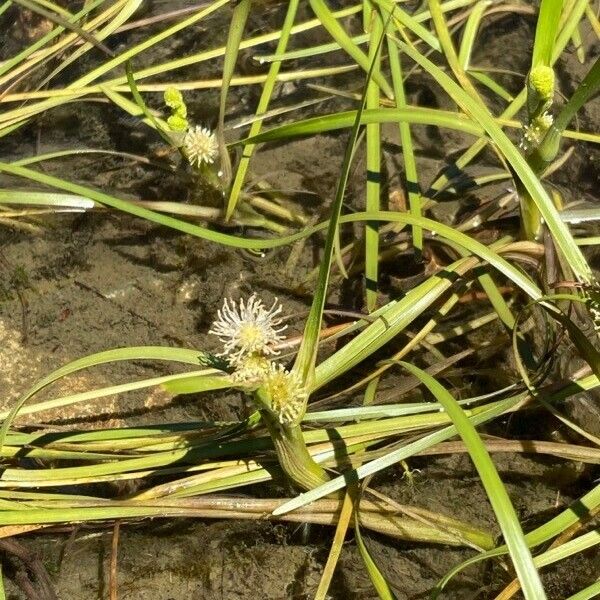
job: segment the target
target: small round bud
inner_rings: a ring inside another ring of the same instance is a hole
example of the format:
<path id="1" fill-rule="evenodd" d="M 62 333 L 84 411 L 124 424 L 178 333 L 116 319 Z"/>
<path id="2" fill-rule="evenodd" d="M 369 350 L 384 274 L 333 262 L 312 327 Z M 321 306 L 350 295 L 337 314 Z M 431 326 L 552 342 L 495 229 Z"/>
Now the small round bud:
<path id="1" fill-rule="evenodd" d="M 167 123 L 169 127 L 172 131 L 179 132 L 184 132 L 188 129 L 188 124 L 187 120 L 183 117 L 177 114 L 174 114 L 167 118 Z"/>
<path id="2" fill-rule="evenodd" d="M 176 110 L 180 108 L 181 106 L 185 106 L 181 92 L 177 89 L 173 87 L 165 89 L 164 96 L 164 101 L 167 106 L 172 109 Z"/>
<path id="3" fill-rule="evenodd" d="M 554 72 L 552 68 L 544 65 L 540 65 L 531 70 L 529 77 L 529 84 L 537 93 L 542 101 L 546 102 L 552 99 L 554 94 L 555 78 Z"/>

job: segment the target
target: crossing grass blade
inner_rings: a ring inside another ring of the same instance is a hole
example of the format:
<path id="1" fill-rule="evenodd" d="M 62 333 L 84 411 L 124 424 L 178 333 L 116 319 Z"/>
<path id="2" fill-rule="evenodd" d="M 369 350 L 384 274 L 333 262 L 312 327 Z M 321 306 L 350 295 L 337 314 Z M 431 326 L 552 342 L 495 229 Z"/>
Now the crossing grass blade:
<path id="1" fill-rule="evenodd" d="M 600 504 L 600 484 L 576 501 L 568 508 L 546 523 L 525 535 L 529 547 L 533 548 L 555 537 L 582 519 L 584 515 L 592 513 Z M 446 585 L 454 576 L 467 567 L 481 561 L 494 557 L 501 556 L 507 552 L 507 547 L 503 545 L 462 562 L 447 573 L 434 588 L 434 597 L 436 598 Z M 594 383 L 598 386 L 598 380 L 594 377 Z M 587 383 L 591 383 L 588 378 Z"/>
<path id="2" fill-rule="evenodd" d="M 510 103 L 514 100 L 513 95 L 505 88 L 485 72 L 481 70 L 469 69 L 468 72 L 471 77 L 492 91 L 500 98 Z"/>
<path id="3" fill-rule="evenodd" d="M 310 311 L 305 325 L 303 338 L 294 363 L 294 369 L 301 374 L 303 384 L 306 389 L 312 389 L 314 380 L 319 338 L 327 294 L 332 260 L 336 247 L 338 247 L 339 226 L 344 197 L 355 148 L 359 135 L 362 113 L 364 109 L 371 77 L 376 64 L 374 60 L 369 65 L 368 74 L 360 104 L 355 114 L 353 123 L 347 143 L 334 199 L 331 210 L 320 267 Z"/>
<path id="4" fill-rule="evenodd" d="M 254 149 L 254 145 L 248 144 L 244 148 L 239 164 L 238 164 L 227 202 L 225 219 L 229 220 L 232 216 L 239 201 L 248 168 Z M 255 115 L 259 117 L 266 112 L 272 95 L 282 61 L 275 61 L 271 63 Z M 290 0 L 276 50 L 277 54 L 285 52 L 296 15 L 299 1 Z M 249 132 L 249 137 L 253 137 L 260 132 L 263 120 L 259 119 L 253 122 Z"/>
<path id="5" fill-rule="evenodd" d="M 444 128 L 454 129 L 479 137 L 483 135 L 483 128 L 464 114 L 457 112 L 410 106 L 405 106 L 401 108 L 386 108 L 363 110 L 361 117 L 361 125 L 367 125 L 371 123 L 385 123 L 387 122 L 432 125 Z M 353 124 L 357 111 L 345 111 L 336 113 L 314 117 L 275 127 L 256 136 L 242 140 L 238 143 L 246 144 L 250 143 L 254 144 L 280 140 L 299 136 L 312 135 L 349 127 Z"/>
<path id="6" fill-rule="evenodd" d="M 486 9 L 492 4 L 490 0 L 479 0 L 473 8 L 469 16 L 465 25 L 458 54 L 458 60 L 459 64 L 464 71 L 468 71 L 470 67 L 470 60 L 474 44 L 476 40 L 479 26 Z"/>
<path id="7" fill-rule="evenodd" d="M 475 428 L 450 393 L 436 380 L 420 368 L 407 363 L 402 363 L 405 369 L 417 377 L 429 390 L 451 418 L 468 450 L 495 514 L 526 599 L 533 600 L 544 600 L 546 596 L 541 580 L 521 527 L 520 522 L 507 491 L 498 474 L 494 464 Z"/>
<path id="8" fill-rule="evenodd" d="M 589 600 L 598 597 L 600 594 L 600 581 L 598 581 L 577 593 L 567 598 L 567 600 Z"/>
<path id="9" fill-rule="evenodd" d="M 93 35 L 83 29 L 73 22 L 71 14 L 61 10 L 61 14 L 44 8 L 37 3 L 26 0 L 13 0 L 14 3 L 23 7 L 43 17 L 65 29 L 75 32 L 83 39 L 107 55 L 112 57 L 114 54 L 110 48 L 109 48 Z"/>
<path id="10" fill-rule="evenodd" d="M 104 40 L 112 34 L 130 18 L 138 9 L 142 3 L 142 0 L 126 0 L 111 17 L 110 21 L 100 29 L 97 30 L 94 37 L 98 40 Z M 48 74 L 38 85 L 38 89 L 44 87 L 55 78 L 70 65 L 76 61 L 93 47 L 90 43 L 85 43 L 78 47 L 68 56 L 62 59 L 59 65 Z"/>
<path id="11" fill-rule="evenodd" d="M 366 73 L 371 73 L 371 62 L 368 56 L 357 46 L 339 23 L 323 0 L 308 0 L 312 9 L 322 25 L 330 34 L 339 45 L 343 49 L 361 66 Z M 393 93 L 390 86 L 380 71 L 374 70 L 371 75 L 373 79 L 388 98 L 393 99 Z"/>
<path id="12" fill-rule="evenodd" d="M 0 79 L 7 73 L 11 73 L 12 77 L 16 75 L 15 68 L 28 58 L 62 33 L 66 28 L 58 25 L 33 43 L 28 45 L 20 52 L 11 58 L 0 64 Z M 71 22 L 77 22 L 84 18 L 107 0 L 95 0 L 86 4 L 82 9 L 67 19 Z M 12 3 L 8 2 L 2 6 L 8 6 Z"/>
<path id="13" fill-rule="evenodd" d="M 355 521 L 355 525 L 354 529 L 357 546 L 367 570 L 367 572 L 375 589 L 381 600 L 398 600 L 389 584 L 375 562 L 372 558 L 363 540 L 360 528 L 360 519 L 357 511 L 354 516 Z"/>
<path id="14" fill-rule="evenodd" d="M 465 70 L 462 66 L 457 55 L 445 18 L 441 5 L 440 0 L 428 0 L 428 5 L 432 16 L 432 20 L 444 55 L 454 75 L 460 84 L 462 91 L 469 95 L 474 102 L 481 102 L 478 92 L 470 80 Z"/>
<path id="15" fill-rule="evenodd" d="M 8 431 L 20 410 L 30 397 L 60 378 L 83 369 L 109 362 L 138 359 L 163 360 L 182 362 L 188 364 L 199 365 L 201 355 L 198 351 L 175 348 L 155 347 L 133 347 L 102 352 L 76 360 L 51 373 L 38 382 L 15 403 L 8 414 L 4 419 L 0 428 L 0 449 L 4 446 Z"/>
<path id="16" fill-rule="evenodd" d="M 428 59 L 405 44 L 398 40 L 396 41 L 405 53 L 435 78 L 435 79 L 461 108 L 483 127 L 493 142 L 500 150 L 515 172 L 531 197 L 549 229 L 556 245 L 562 252 L 564 257 L 571 267 L 578 281 L 589 284 L 594 279 L 590 267 L 566 225 L 562 221 L 554 204 L 538 178 L 520 152 L 512 143 L 484 106 L 475 100 L 438 67 Z"/>
<path id="17" fill-rule="evenodd" d="M 366 126 L 366 208 L 367 212 L 377 212 L 380 208 L 381 182 L 381 133 L 379 123 L 371 123 Z M 365 271 L 366 301 L 367 311 L 371 313 L 375 308 L 377 303 L 379 271 L 379 224 L 375 222 L 366 222 L 365 227 Z M 372 10 L 368 18 L 370 26 L 369 53 L 368 57 L 374 71 L 379 71 L 381 66 L 381 49 L 384 36 L 384 24 L 378 11 Z M 374 80 L 370 79 L 367 86 L 366 95 L 366 110 L 379 110 L 380 100 L 380 92 L 379 87 Z"/>
<path id="18" fill-rule="evenodd" d="M 250 239 L 225 234 L 191 224 L 150 210 L 92 189 L 26 168 L 5 163 L 0 163 L 0 172 L 5 172 L 35 181 L 94 200 L 100 203 L 198 237 L 233 247 L 259 249 L 279 247 L 309 236 L 325 228 L 329 228 L 329 233 L 336 230 L 337 224 L 373 220 L 394 222 L 417 225 L 435 232 L 442 237 L 484 259 L 508 277 L 532 299 L 538 301 L 541 297 L 541 292 L 537 286 L 518 269 L 511 265 L 483 244 L 451 227 L 424 217 L 418 218 L 406 213 L 395 213 L 384 211 L 373 213 L 355 213 L 339 217 L 332 227 L 332 219 L 313 227 L 306 228 L 299 233 L 278 238 Z M 348 162 L 350 162 L 352 152 L 348 151 Z"/>
<path id="19" fill-rule="evenodd" d="M 389 26 L 394 25 L 399 34 L 403 34 L 403 29 L 412 32 L 418 39 L 423 41 L 431 48 L 435 50 L 441 50 L 440 42 L 436 36 L 426 27 L 420 23 L 430 17 L 430 14 L 424 11 L 411 16 L 406 12 L 397 4 L 389 0 L 372 0 L 374 4 L 378 6 L 383 13 L 392 15 L 392 19 Z M 445 3 L 445 7 L 447 10 L 450 3 Z"/>
<path id="20" fill-rule="evenodd" d="M 541 0 L 537 21 L 531 64 L 532 69 L 540 65 L 550 66 L 563 7 L 563 0 Z"/>
<path id="21" fill-rule="evenodd" d="M 333 576 L 336 567 L 341 553 L 348 528 L 353 517 L 354 508 L 352 499 L 350 495 L 346 493 L 340 512 L 338 522 L 327 560 L 316 593 L 315 591 L 314 600 L 326 600 Z M 355 534 L 356 536 L 357 527 L 355 523 Z"/>
<path id="22" fill-rule="evenodd" d="M 401 119 L 398 124 L 405 171 L 406 187 L 411 215 L 418 217 L 422 215 L 422 201 L 413 142 L 409 123 Z M 387 41 L 389 62 L 397 108 L 401 110 L 407 107 L 406 96 L 404 86 L 401 58 L 398 49 L 388 36 Z M 423 230 L 415 225 L 412 229 L 412 242 L 417 253 L 415 257 L 418 261 L 422 255 L 423 247 Z M 386 19 L 390 13 L 384 13 Z"/>
<path id="23" fill-rule="evenodd" d="M 584 552 L 600 543 L 600 530 L 594 530 L 562 544 L 558 546 L 553 547 L 534 558 L 534 565 L 539 568 L 547 566 L 574 555 Z M 505 589 L 511 598 L 520 586 L 519 582 L 515 582 L 515 585 L 510 585 Z M 498 597 L 498 600 L 510 597 L 502 592 Z"/>
<path id="24" fill-rule="evenodd" d="M 244 29 L 251 7 L 251 0 L 240 0 L 234 5 L 226 46 L 223 67 L 222 85 L 220 91 L 218 123 L 216 131 L 219 147 L 220 162 L 224 189 L 228 189 L 230 185 L 232 176 L 232 165 L 225 142 L 224 136 L 226 104 L 231 80 L 233 75 L 239 52 Z"/>
<path id="25" fill-rule="evenodd" d="M 421 437 L 419 440 L 407 444 L 401 448 L 390 452 L 355 469 L 350 470 L 315 489 L 305 492 L 286 502 L 276 509 L 273 514 L 277 515 L 289 512 L 335 492 L 361 479 L 379 472 L 412 456 L 436 444 L 454 437 L 457 433 L 457 428 L 452 425 Z M 474 409 L 468 416 L 474 425 L 482 424 L 502 414 L 523 399 L 524 395 L 489 404 L 480 410 Z"/>

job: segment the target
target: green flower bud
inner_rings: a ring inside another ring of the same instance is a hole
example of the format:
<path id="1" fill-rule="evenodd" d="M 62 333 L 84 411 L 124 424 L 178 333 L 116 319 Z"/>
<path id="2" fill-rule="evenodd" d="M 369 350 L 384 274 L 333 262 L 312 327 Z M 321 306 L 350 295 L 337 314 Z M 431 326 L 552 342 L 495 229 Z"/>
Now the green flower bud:
<path id="1" fill-rule="evenodd" d="M 178 116 L 184 119 L 187 117 L 187 107 L 185 104 L 181 104 L 181 105 L 173 109 L 173 114 Z"/>
<path id="2" fill-rule="evenodd" d="M 173 87 L 165 89 L 164 96 L 164 101 L 167 106 L 174 110 L 178 110 L 181 106 L 185 107 L 185 106 L 181 92 L 177 89 Z"/>
<path id="3" fill-rule="evenodd" d="M 167 118 L 167 123 L 171 131 L 182 132 L 186 131 L 188 127 L 188 123 L 186 119 L 178 114 L 174 114 Z"/>
<path id="4" fill-rule="evenodd" d="M 537 93 L 542 102 L 547 102 L 553 99 L 555 83 L 555 77 L 553 69 L 548 66 L 540 65 L 531 70 L 529 77 L 529 84 Z"/>

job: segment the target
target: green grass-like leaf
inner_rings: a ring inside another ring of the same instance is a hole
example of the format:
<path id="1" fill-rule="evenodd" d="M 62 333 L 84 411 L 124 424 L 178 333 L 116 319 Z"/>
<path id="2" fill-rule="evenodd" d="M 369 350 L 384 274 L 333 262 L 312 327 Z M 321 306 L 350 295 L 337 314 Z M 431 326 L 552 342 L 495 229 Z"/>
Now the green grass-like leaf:
<path id="1" fill-rule="evenodd" d="M 563 0 L 541 0 L 536 28 L 536 32 L 532 54 L 531 69 L 541 65 L 549 66 L 551 61 L 563 6 Z"/>
<path id="2" fill-rule="evenodd" d="M 322 25 L 330 34 L 343 50 L 347 52 L 363 69 L 368 74 L 371 70 L 371 62 L 368 56 L 357 46 L 339 23 L 323 0 L 308 0 L 312 9 Z M 392 89 L 380 71 L 374 70 L 372 74 L 373 79 L 388 98 L 393 99 L 393 94 Z"/>
<path id="3" fill-rule="evenodd" d="M 246 145 L 236 171 L 229 195 L 226 208 L 226 220 L 231 218 L 239 201 L 251 157 L 254 149 L 254 145 Z M 256 112 L 256 116 L 259 117 L 266 112 L 273 92 L 282 61 L 274 61 L 270 66 Z M 286 51 L 297 10 L 299 0 L 290 0 L 276 51 L 277 55 Z M 259 119 L 253 122 L 248 137 L 253 137 L 260 132 L 263 121 Z"/>
<path id="4" fill-rule="evenodd" d="M 4 419 L 0 428 L 0 448 L 4 445 L 7 433 L 12 423 L 18 414 L 21 408 L 29 398 L 58 379 L 83 369 L 109 362 L 139 359 L 162 360 L 181 362 L 188 364 L 199 365 L 201 353 L 197 351 L 176 348 L 154 347 L 135 347 L 111 350 L 94 354 L 74 361 L 54 371 L 38 382 L 15 403 L 8 414 Z"/>
<path id="5" fill-rule="evenodd" d="M 397 41 L 404 52 L 435 78 L 435 79 L 464 111 L 482 126 L 510 164 L 531 197 L 541 214 L 553 237 L 555 243 L 562 252 L 578 280 L 583 283 L 589 283 L 594 279 L 589 265 L 574 240 L 568 228 L 562 221 L 554 204 L 540 181 L 518 149 L 515 147 L 490 114 L 486 107 L 476 101 L 437 66 L 429 60 L 402 42 Z"/>
<path id="6" fill-rule="evenodd" d="M 542 600 L 546 597 L 542 583 L 523 533 L 520 522 L 506 489 L 499 476 L 491 458 L 475 428 L 450 393 L 437 381 L 423 370 L 408 363 L 402 363 L 405 369 L 420 379 L 450 416 L 467 448 L 497 519 L 526 599 L 533 600 Z"/>
<path id="7" fill-rule="evenodd" d="M 395 595 L 389 584 L 375 562 L 372 558 L 363 540 L 360 528 L 360 519 L 358 511 L 354 514 L 355 523 L 354 532 L 356 543 L 370 579 L 381 600 L 397 600 Z"/>
<path id="8" fill-rule="evenodd" d="M 375 213 L 380 207 L 381 181 L 381 132 L 379 123 L 370 123 L 366 127 L 366 211 Z M 369 312 L 375 310 L 377 298 L 379 273 L 379 224 L 375 222 L 367 222 L 365 226 L 365 263 L 366 305 Z M 381 16 L 378 11 L 371 11 L 370 21 L 371 33 L 369 41 L 369 60 L 374 71 L 380 69 L 381 63 L 381 48 L 384 35 L 384 26 Z M 371 79 L 368 83 L 366 91 L 366 110 L 379 110 L 380 100 L 380 91 L 378 85 Z"/>

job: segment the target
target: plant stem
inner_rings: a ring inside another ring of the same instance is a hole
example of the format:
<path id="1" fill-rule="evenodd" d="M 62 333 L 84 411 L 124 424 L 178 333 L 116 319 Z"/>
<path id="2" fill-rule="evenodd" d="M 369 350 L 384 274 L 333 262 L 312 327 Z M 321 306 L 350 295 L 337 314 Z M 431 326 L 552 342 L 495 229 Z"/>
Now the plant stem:
<path id="1" fill-rule="evenodd" d="M 271 436 L 281 468 L 293 483 L 304 490 L 310 490 L 330 480 L 325 470 L 317 464 L 308 452 L 300 426 L 296 425 L 290 426 L 283 425 L 267 410 L 262 410 L 261 414 Z"/>

